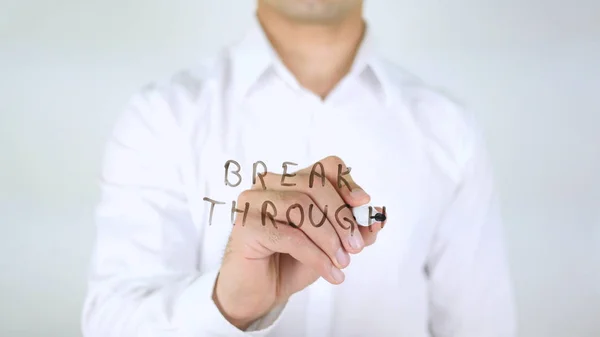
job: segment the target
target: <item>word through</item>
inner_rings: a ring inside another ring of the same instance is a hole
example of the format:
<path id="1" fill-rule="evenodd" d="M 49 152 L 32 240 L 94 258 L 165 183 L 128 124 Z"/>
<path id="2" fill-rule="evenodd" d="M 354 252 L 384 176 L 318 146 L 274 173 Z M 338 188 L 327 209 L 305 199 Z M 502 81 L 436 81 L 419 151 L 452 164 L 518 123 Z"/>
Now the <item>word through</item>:
<path id="1" fill-rule="evenodd" d="M 261 210 L 261 222 L 263 226 L 267 226 L 267 218 L 276 229 L 278 223 L 288 225 L 298 228 L 302 227 L 305 221 L 305 214 L 303 206 L 299 202 L 288 207 L 285 213 L 287 221 L 275 218 L 278 214 L 278 210 L 273 202 L 267 200 L 262 203 Z M 308 208 L 308 220 L 313 227 L 321 227 L 327 218 L 328 210 L 328 205 L 325 205 L 322 211 L 312 203 Z M 356 224 L 354 216 L 352 219 L 344 216 L 340 218 L 340 212 L 344 209 L 352 210 L 349 205 L 345 204 L 340 206 L 335 210 L 334 217 L 339 226 L 345 230 L 349 229 L 353 231 Z M 243 209 L 236 208 L 236 201 L 232 201 L 230 212 L 232 225 L 235 225 L 235 217 L 237 213 L 243 214 L 241 226 L 245 225 L 250 206 L 250 202 L 246 202 Z M 225 203 L 205 197 L 203 200 L 211 204 L 209 215 L 209 226 L 211 225 L 214 211 L 216 205 L 224 205 Z M 313 213 L 315 208 L 322 214 L 319 220 L 315 220 Z M 293 221 L 291 215 L 295 211 L 299 216 L 299 220 Z"/>

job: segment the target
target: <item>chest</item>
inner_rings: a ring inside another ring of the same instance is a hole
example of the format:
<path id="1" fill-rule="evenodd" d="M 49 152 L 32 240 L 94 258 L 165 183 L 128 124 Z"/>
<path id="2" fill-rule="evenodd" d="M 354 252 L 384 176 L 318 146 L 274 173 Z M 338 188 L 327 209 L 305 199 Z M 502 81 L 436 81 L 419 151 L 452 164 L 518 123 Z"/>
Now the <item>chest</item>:
<path id="1" fill-rule="evenodd" d="M 251 187 L 256 172 L 267 171 L 282 174 L 284 162 L 288 167 L 288 172 L 308 167 L 329 155 L 339 156 L 351 170 L 352 178 L 369 194 L 374 205 L 386 208 L 388 218 L 384 235 L 379 236 L 376 244 L 355 258 L 349 273 L 371 269 L 372 273 L 383 274 L 390 264 L 375 264 L 371 262 L 384 255 L 389 263 L 400 266 L 410 257 L 412 262 L 424 258 L 433 227 L 438 200 L 432 198 L 436 183 L 419 133 L 406 112 L 397 107 L 386 108 L 361 104 L 329 105 L 286 97 L 271 101 L 232 105 L 225 109 L 219 105 L 211 108 L 212 124 L 202 142 L 195 144 L 194 150 L 196 155 L 194 185 L 195 200 L 203 201 L 198 210 L 201 243 L 200 269 L 209 269 L 218 266 L 232 226 L 232 207 L 241 192 Z M 401 276 L 387 273 L 391 283 Z M 264 106 L 269 106 L 268 110 L 260 109 Z"/>

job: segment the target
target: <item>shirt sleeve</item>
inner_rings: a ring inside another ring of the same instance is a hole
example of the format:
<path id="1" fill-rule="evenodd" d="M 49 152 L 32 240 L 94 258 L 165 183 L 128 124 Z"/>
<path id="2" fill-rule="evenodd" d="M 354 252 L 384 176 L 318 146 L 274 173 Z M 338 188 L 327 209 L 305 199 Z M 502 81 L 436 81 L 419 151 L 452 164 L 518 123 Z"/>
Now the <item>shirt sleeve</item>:
<path id="1" fill-rule="evenodd" d="M 474 135 L 468 143 L 466 153 L 458 186 L 442 216 L 436 232 L 426 268 L 429 276 L 430 310 L 430 330 L 434 337 L 516 337 L 516 327 L 512 288 L 504 243 L 502 223 L 498 198 L 494 185 L 493 174 L 481 131 L 473 125 L 471 131 Z"/>
<path id="2" fill-rule="evenodd" d="M 168 105 L 155 90 L 147 89 L 135 96 L 120 117 L 107 145 L 101 176 L 101 197 L 95 213 L 96 236 L 87 292 L 82 315 L 82 330 L 85 337 L 179 336 L 210 337 L 223 336 L 266 336 L 276 324 L 285 304 L 277 308 L 252 324 L 248 331 L 241 331 L 226 320 L 212 300 L 212 294 L 219 268 L 200 273 L 197 267 L 200 248 L 197 227 L 204 225 L 194 223 L 187 200 L 182 175 L 182 159 L 187 148 Z"/>

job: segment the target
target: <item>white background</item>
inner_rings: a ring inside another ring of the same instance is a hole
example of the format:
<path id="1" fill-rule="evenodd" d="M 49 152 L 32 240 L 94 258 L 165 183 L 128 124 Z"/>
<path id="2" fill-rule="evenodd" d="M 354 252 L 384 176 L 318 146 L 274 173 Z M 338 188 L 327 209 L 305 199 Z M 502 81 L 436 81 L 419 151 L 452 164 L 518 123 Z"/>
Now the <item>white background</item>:
<path id="1" fill-rule="evenodd" d="M 519 313 L 521 336 L 600 337 L 600 1 L 508 0 L 463 0 L 445 1 L 423 0 L 368 0 L 365 12 L 386 55 L 430 81 L 447 89 L 477 111 L 486 130 L 502 196 Z M 123 103 L 143 84 L 164 77 L 207 56 L 242 33 L 253 12 L 254 0 L 119 0 L 78 1 L 74 0 L 0 0 L 0 336 L 79 336 L 79 315 L 85 289 L 86 270 L 93 239 L 92 210 L 98 196 L 96 181 L 106 138 Z"/>

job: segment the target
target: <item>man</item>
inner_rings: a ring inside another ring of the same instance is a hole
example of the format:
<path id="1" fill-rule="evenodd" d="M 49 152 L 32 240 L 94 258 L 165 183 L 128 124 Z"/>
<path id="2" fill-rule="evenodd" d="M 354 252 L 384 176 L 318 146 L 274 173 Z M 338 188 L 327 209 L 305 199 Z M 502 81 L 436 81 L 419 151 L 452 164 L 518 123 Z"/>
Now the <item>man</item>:
<path id="1" fill-rule="evenodd" d="M 89 289 L 83 312 L 84 336 L 418 336 L 453 337 L 513 336 L 515 332 L 511 291 L 491 170 L 479 130 L 472 118 L 455 103 L 377 55 L 358 0 L 259 0 L 254 25 L 244 39 L 201 67 L 177 74 L 168 82 L 147 87 L 134 97 L 121 117 L 108 145 L 102 177 L 102 198 L 96 214 L 97 238 Z M 351 208 L 371 204 L 388 219 L 359 227 Z"/>

